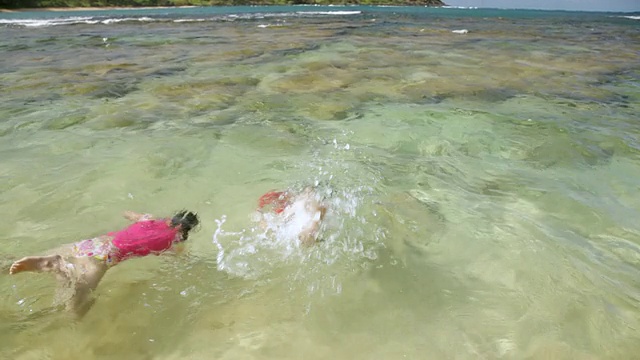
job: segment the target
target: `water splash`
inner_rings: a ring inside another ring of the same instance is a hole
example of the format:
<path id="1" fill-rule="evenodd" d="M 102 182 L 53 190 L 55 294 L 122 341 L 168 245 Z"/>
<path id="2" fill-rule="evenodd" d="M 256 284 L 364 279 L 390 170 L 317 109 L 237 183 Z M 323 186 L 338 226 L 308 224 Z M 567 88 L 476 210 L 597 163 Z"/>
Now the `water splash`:
<path id="1" fill-rule="evenodd" d="M 217 263 L 218 270 L 247 279 L 277 278 L 287 282 L 289 289 L 306 288 L 308 293 L 341 293 L 343 277 L 353 273 L 355 269 L 366 267 L 364 264 L 377 258 L 377 251 L 381 245 L 381 231 L 368 217 L 373 216 L 373 212 L 367 210 L 366 192 L 359 188 L 337 190 L 318 182 L 316 195 L 327 207 L 327 212 L 319 230 L 318 242 L 310 246 L 303 245 L 297 238 L 299 225 L 298 221 L 309 220 L 304 213 L 297 221 L 283 223 L 281 218 L 276 214 L 255 214 L 251 216 L 253 222 L 245 228 L 238 231 L 225 229 L 226 215 L 216 220 L 217 228 L 213 236 L 213 243 L 218 248 Z"/>

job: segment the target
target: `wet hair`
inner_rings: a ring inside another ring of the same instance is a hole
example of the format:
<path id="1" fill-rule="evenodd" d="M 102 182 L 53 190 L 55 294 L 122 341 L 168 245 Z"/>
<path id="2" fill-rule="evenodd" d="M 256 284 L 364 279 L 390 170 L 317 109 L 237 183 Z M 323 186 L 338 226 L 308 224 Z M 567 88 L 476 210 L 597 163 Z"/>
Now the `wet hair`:
<path id="1" fill-rule="evenodd" d="M 187 240 L 189 232 L 193 229 L 199 225 L 200 221 L 197 214 L 193 212 L 185 210 L 181 210 L 172 217 L 171 222 L 171 227 L 181 226 L 180 228 L 182 237 L 182 241 Z"/>

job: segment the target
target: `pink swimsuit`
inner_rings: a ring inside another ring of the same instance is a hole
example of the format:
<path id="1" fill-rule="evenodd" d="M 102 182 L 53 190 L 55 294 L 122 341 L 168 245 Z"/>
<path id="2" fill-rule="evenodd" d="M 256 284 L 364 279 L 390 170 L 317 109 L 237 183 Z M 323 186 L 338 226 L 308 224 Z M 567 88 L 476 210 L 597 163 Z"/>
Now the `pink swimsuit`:
<path id="1" fill-rule="evenodd" d="M 141 257 L 153 253 L 158 254 L 171 248 L 174 242 L 180 240 L 180 235 L 178 230 L 169 226 L 164 218 L 160 220 L 145 220 L 139 221 L 120 231 L 108 233 L 106 237 L 101 237 L 84 240 L 75 244 L 74 249 L 75 256 L 85 257 L 92 257 L 111 266 L 119 262 L 132 257 Z"/>
<path id="2" fill-rule="evenodd" d="M 113 237 L 112 243 L 116 249 L 113 255 L 118 262 L 133 257 L 140 257 L 145 256 L 151 253 L 160 253 L 169 249 L 175 240 L 179 240 L 179 231 L 169 226 L 166 220 L 146 220 L 137 222 L 122 230 L 107 234 Z"/>

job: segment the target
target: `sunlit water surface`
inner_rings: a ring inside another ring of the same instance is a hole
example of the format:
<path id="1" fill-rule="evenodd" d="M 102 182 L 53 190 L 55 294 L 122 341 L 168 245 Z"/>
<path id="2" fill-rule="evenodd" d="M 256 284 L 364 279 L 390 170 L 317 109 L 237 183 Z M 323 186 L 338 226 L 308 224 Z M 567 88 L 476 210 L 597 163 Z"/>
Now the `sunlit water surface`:
<path id="1" fill-rule="evenodd" d="M 129 209 L 163 215 L 182 208 L 199 211 L 203 224 L 190 240 L 185 255 L 135 259 L 112 268 L 97 291 L 98 302 L 82 321 L 72 321 L 55 304 L 53 279 L 45 274 L 0 275 L 0 358 L 7 359 L 633 359 L 640 353 L 640 60 L 640 21 L 617 14 L 405 8 L 291 7 L 287 8 L 209 8 L 97 12 L 0 14 L 0 212 L 0 259 L 4 273 L 13 259 L 123 227 L 122 211 Z M 271 189 L 299 188 L 314 184 L 330 206 L 319 243 L 309 249 L 265 234 L 251 219 L 260 195 Z"/>

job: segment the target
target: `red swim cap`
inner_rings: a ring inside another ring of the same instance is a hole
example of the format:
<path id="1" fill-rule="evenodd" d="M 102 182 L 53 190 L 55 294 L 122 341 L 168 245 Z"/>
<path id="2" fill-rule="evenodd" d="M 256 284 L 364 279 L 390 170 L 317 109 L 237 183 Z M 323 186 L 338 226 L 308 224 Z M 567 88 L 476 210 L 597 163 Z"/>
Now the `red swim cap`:
<path id="1" fill-rule="evenodd" d="M 289 196 L 287 192 L 275 191 L 269 191 L 261 196 L 258 201 L 258 208 L 261 209 L 268 205 L 272 205 L 272 211 L 278 214 L 282 213 L 287 205 L 289 200 Z"/>

